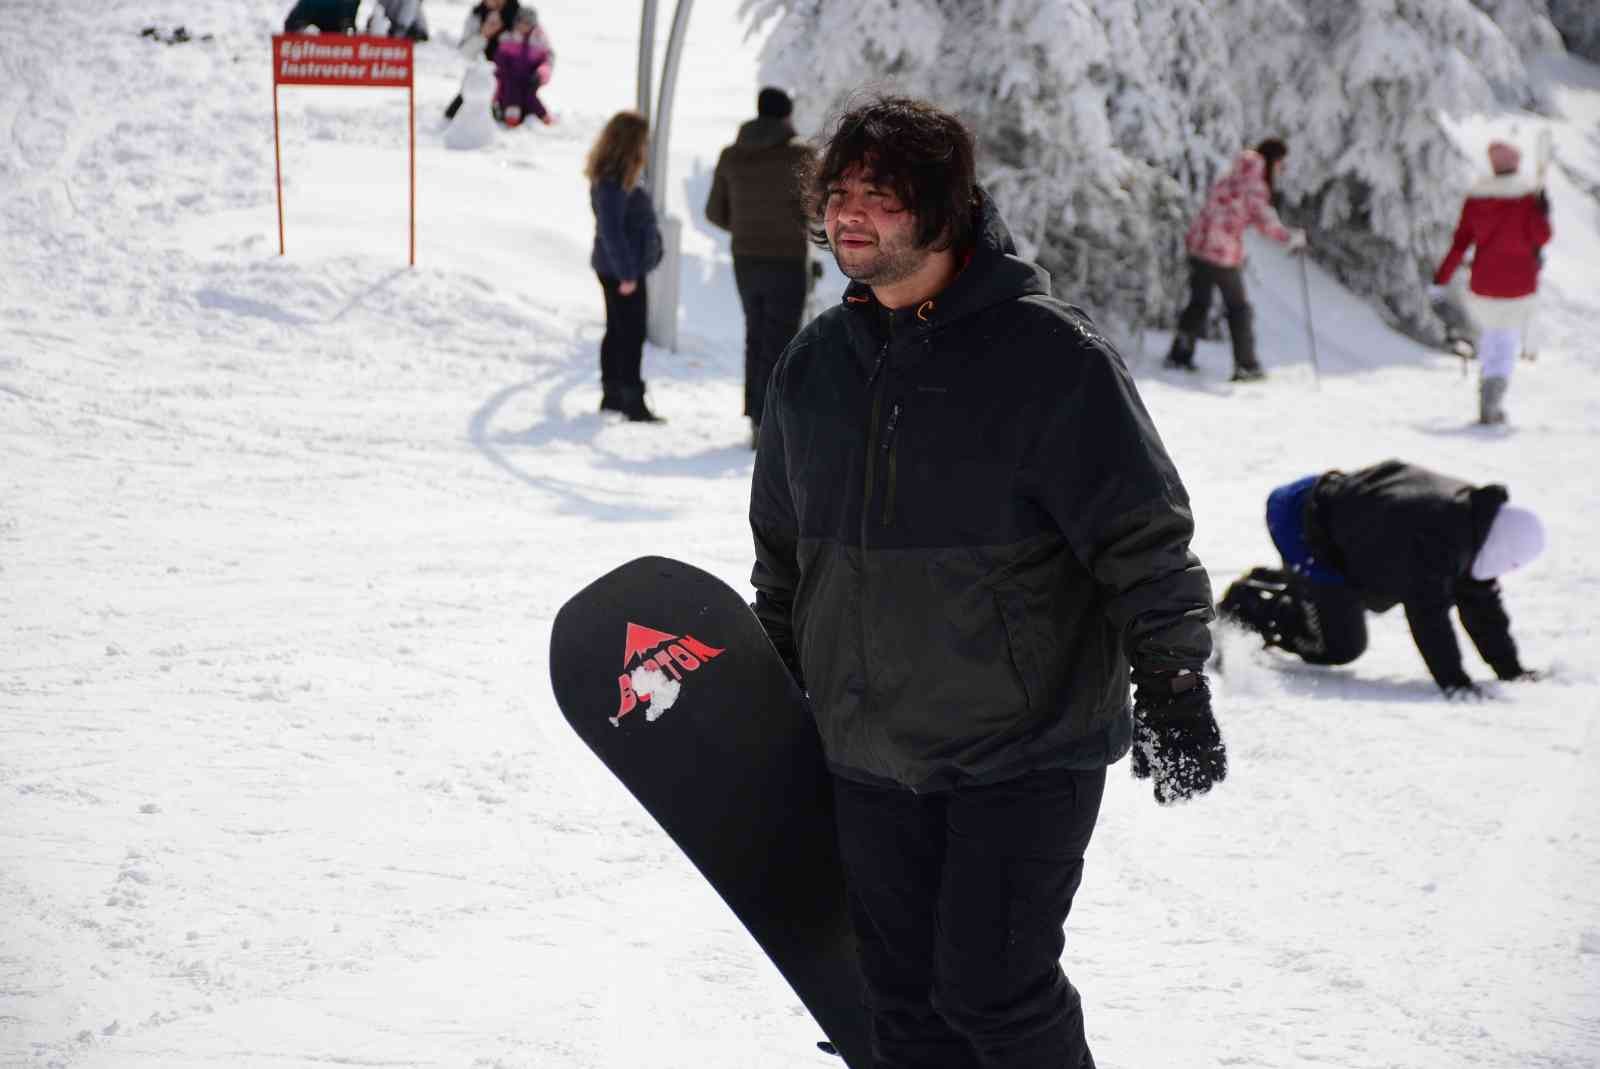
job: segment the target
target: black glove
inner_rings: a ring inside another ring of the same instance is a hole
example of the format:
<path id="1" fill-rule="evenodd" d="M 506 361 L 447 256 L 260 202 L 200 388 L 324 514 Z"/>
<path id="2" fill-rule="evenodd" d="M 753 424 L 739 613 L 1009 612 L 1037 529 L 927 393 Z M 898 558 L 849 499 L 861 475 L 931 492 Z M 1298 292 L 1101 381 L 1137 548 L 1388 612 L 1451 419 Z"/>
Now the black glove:
<path id="1" fill-rule="evenodd" d="M 1546 192 L 1542 190 L 1537 194 L 1537 204 L 1538 208 L 1542 214 L 1548 217 L 1550 213 L 1550 202 Z"/>
<path id="2" fill-rule="evenodd" d="M 1464 683 L 1452 684 L 1442 688 L 1444 696 L 1447 701 L 1463 702 L 1481 702 L 1487 698 L 1487 694 L 1475 683 L 1469 681 Z"/>
<path id="3" fill-rule="evenodd" d="M 1135 673 L 1134 739 L 1130 766 L 1135 778 L 1153 778 L 1154 797 L 1162 805 L 1203 794 L 1227 776 L 1226 750 L 1211 709 L 1210 692 L 1204 675 L 1193 672 L 1175 673 Z"/>

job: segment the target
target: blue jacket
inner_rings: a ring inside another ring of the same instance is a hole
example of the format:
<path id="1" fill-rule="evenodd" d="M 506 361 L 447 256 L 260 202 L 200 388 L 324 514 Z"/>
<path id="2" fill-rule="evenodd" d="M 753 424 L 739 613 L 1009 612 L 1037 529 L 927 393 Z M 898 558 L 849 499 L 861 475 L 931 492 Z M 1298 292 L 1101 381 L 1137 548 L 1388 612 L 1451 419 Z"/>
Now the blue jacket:
<path id="1" fill-rule="evenodd" d="M 596 220 L 596 234 L 591 257 L 591 266 L 597 274 L 623 280 L 639 280 L 660 263 L 663 253 L 662 239 L 652 201 L 647 191 L 640 185 L 626 192 L 618 181 L 605 180 L 591 185 L 591 204 Z"/>
<path id="2" fill-rule="evenodd" d="M 1346 579 L 1327 562 L 1317 558 L 1306 536 L 1305 512 L 1307 501 L 1321 475 L 1310 475 L 1272 490 L 1267 502 L 1266 520 L 1270 535 L 1289 569 L 1319 583 L 1343 585 Z"/>

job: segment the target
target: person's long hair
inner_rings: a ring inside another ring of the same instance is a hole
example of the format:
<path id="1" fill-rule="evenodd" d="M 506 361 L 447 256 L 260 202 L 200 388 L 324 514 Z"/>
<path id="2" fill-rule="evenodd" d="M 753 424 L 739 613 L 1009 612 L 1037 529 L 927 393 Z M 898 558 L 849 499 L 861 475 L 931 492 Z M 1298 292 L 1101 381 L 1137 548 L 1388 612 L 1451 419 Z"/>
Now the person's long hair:
<path id="1" fill-rule="evenodd" d="M 625 190 L 630 190 L 636 185 L 645 163 L 649 131 L 648 120 L 636 110 L 620 111 L 609 120 L 590 150 L 585 163 L 584 174 L 593 184 L 609 180 L 618 182 Z"/>
<path id="2" fill-rule="evenodd" d="M 1266 164 L 1264 176 L 1269 190 L 1269 196 L 1276 207 L 1277 190 L 1274 164 L 1288 156 L 1288 146 L 1283 139 L 1276 137 L 1267 137 L 1254 148 L 1263 158 Z"/>

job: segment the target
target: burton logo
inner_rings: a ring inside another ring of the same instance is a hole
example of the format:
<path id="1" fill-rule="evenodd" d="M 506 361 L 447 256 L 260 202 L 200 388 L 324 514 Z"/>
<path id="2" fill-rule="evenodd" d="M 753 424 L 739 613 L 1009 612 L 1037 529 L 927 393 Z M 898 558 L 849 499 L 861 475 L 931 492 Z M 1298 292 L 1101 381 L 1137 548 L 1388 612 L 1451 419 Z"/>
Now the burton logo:
<path id="1" fill-rule="evenodd" d="M 646 721 L 655 721 L 677 701 L 684 675 L 698 670 L 705 663 L 722 654 L 725 649 L 713 648 L 688 635 L 678 636 L 629 622 L 627 629 L 624 656 L 624 672 L 618 676 L 619 706 L 616 715 L 607 719 L 615 726 L 620 726 L 621 719 L 643 703 L 647 703 Z"/>

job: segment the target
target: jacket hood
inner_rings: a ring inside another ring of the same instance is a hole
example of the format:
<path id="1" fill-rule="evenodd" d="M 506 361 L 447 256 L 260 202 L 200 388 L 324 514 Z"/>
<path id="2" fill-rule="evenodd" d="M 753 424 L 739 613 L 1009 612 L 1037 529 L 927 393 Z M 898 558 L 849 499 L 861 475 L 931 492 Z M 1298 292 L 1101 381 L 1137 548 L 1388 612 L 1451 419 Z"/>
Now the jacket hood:
<path id="1" fill-rule="evenodd" d="M 1468 495 L 1472 532 L 1472 548 L 1475 553 L 1483 546 L 1496 516 L 1509 499 L 1508 489 L 1503 484 L 1489 484 L 1472 489 Z"/>
<path id="2" fill-rule="evenodd" d="M 847 306 L 875 310 L 891 319 L 897 334 L 903 323 L 923 331 L 933 330 L 1000 303 L 1028 296 L 1049 296 L 1051 292 L 1050 276 L 1043 268 L 1017 255 L 1015 243 L 992 198 L 982 189 L 977 187 L 974 211 L 974 246 L 964 255 L 966 261 L 949 287 L 919 305 L 885 313 L 867 284 L 853 281 L 846 288 L 843 299 Z"/>
<path id="3" fill-rule="evenodd" d="M 1515 199 L 1532 195 L 1539 191 L 1535 180 L 1517 173 L 1486 176 L 1476 181 L 1468 194 L 1473 197 Z"/>
<path id="4" fill-rule="evenodd" d="M 761 149 L 781 146 L 798 135 L 789 119 L 761 116 L 740 125 L 735 144 L 743 148 Z"/>

